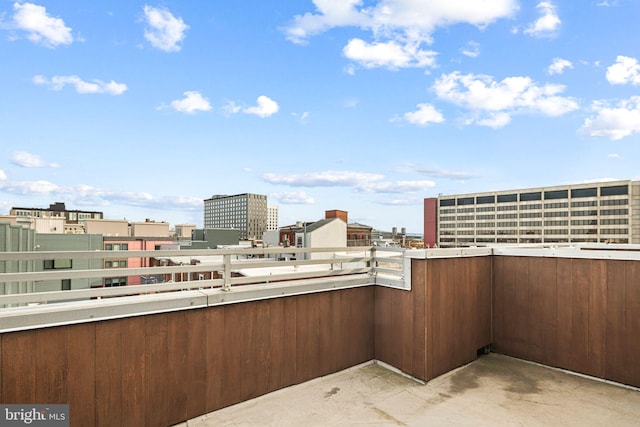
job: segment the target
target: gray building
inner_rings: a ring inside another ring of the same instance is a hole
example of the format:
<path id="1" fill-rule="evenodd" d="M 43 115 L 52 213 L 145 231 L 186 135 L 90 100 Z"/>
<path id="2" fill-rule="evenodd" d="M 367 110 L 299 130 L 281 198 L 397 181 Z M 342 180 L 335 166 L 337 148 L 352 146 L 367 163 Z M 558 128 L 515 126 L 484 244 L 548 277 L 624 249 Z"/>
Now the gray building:
<path id="1" fill-rule="evenodd" d="M 0 223 L 0 252 L 33 252 L 36 247 L 35 238 L 36 234 L 34 230 L 19 226 L 6 223 Z M 31 272 L 35 271 L 35 261 L 0 261 L 0 273 L 8 273 Z M 14 282 L 8 283 L 0 282 L 0 294 L 13 294 L 33 292 L 33 281 L 27 282 Z"/>
<path id="2" fill-rule="evenodd" d="M 36 250 L 45 252 L 62 251 L 95 251 L 102 250 L 103 244 L 103 236 L 96 234 L 36 234 L 37 243 Z M 48 259 L 36 261 L 35 271 L 87 270 L 103 268 L 103 261 L 99 259 L 92 260 L 86 259 Z M 48 291 L 55 291 L 77 289 L 85 289 L 102 286 L 102 278 L 78 278 L 76 279 L 44 280 L 35 282 L 35 290 L 39 292 Z"/>
<path id="3" fill-rule="evenodd" d="M 626 180 L 592 183 L 443 196 L 425 200 L 425 236 L 431 234 L 437 238 L 437 246 L 442 247 L 480 246 L 497 243 L 580 243 L 587 242 L 610 243 L 640 243 L 640 181 Z"/>
<path id="4" fill-rule="evenodd" d="M 204 199 L 204 229 L 235 229 L 240 231 L 240 239 L 257 240 L 262 239 L 263 234 L 267 229 L 267 196 L 248 193 L 233 195 L 215 195 L 208 199 Z"/>

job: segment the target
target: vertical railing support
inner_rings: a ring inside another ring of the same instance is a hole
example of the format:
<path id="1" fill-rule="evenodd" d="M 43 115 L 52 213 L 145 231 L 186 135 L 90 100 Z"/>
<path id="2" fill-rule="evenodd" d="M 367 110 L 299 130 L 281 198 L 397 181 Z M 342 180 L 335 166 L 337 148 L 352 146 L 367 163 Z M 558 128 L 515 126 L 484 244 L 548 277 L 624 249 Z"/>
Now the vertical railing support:
<path id="1" fill-rule="evenodd" d="M 224 269 L 223 274 L 224 282 L 222 290 L 225 291 L 230 291 L 231 289 L 231 255 L 226 253 L 223 257 L 224 265 Z"/>

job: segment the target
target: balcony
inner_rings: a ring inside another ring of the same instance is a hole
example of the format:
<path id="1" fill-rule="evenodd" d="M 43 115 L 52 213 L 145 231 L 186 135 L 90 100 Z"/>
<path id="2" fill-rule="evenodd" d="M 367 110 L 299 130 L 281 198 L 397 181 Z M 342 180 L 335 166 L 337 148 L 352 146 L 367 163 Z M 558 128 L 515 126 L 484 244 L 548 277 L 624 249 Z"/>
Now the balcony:
<path id="1" fill-rule="evenodd" d="M 485 363 L 491 363 L 499 375 L 518 379 L 518 367 L 506 369 L 513 357 L 635 387 L 640 387 L 640 340 L 640 249 L 630 245 L 595 245 L 576 247 L 505 247 L 386 252 L 381 248 L 331 248 L 283 262 L 282 249 L 188 252 L 194 256 L 217 255 L 221 261 L 206 265 L 207 271 L 217 271 L 221 278 L 145 285 L 0 296 L 0 324 L 0 403 L 69 403 L 72 425 L 172 425 L 276 391 L 313 380 L 318 384 L 335 375 L 353 375 L 356 383 L 362 370 L 391 368 L 404 376 L 391 376 L 392 396 L 402 396 L 418 418 L 406 418 L 408 425 L 449 407 L 455 396 L 436 386 L 450 380 L 445 390 L 472 388 L 474 381 L 493 383 Z M 0 283 L 28 283 L 34 281 L 110 277 L 114 269 L 0 273 Z M 1 253 L 0 262 L 27 263 L 39 259 L 106 259 L 119 255 L 98 251 L 74 253 Z M 624 424 L 638 407 L 638 391 L 616 386 L 605 394 L 619 396 L 616 405 L 628 412 L 612 411 L 612 424 Z M 127 275 L 186 274 L 204 270 L 202 264 L 125 270 Z M 413 395 L 418 392 L 405 376 L 428 383 L 421 389 L 431 408 L 421 414 Z M 326 399 L 339 396 L 347 385 L 319 389 Z M 602 391 L 589 396 L 595 406 L 607 404 Z M 554 382 L 555 374 L 543 374 L 548 381 L 542 389 Z M 476 360 L 488 348 L 496 354 Z M 290 251 L 315 252 L 308 249 L 286 248 Z M 155 255 L 179 255 L 170 250 Z M 371 400 L 358 393 L 364 405 Z M 151 256 L 147 252 L 127 256 Z M 375 375 L 388 376 L 383 369 Z M 524 396 L 516 404 L 525 405 Z"/>

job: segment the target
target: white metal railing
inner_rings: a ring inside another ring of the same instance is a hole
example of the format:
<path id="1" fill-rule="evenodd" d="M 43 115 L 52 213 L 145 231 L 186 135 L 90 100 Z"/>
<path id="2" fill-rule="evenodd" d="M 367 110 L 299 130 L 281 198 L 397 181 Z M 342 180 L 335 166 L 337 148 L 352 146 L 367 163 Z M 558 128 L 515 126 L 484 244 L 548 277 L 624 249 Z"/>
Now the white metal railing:
<path id="1" fill-rule="evenodd" d="M 75 260 L 96 260 L 148 258 L 167 259 L 176 257 L 192 259 L 195 264 L 166 266 L 127 268 L 103 268 L 78 270 L 68 269 L 56 271 L 21 271 L 0 273 L 0 290 L 3 284 L 34 282 L 35 292 L 0 295 L 0 306 L 20 304 L 41 304 L 51 302 L 145 294 L 195 289 L 216 288 L 229 292 L 234 285 L 240 285 L 288 281 L 313 278 L 344 276 L 358 274 L 371 274 L 372 253 L 370 247 L 349 247 L 345 248 L 266 248 L 207 250 L 116 251 L 63 251 L 41 252 L 0 252 L 0 263 L 21 263 L 27 261 L 70 259 Z M 158 275 L 171 277 L 166 283 L 136 285 L 44 292 L 37 292 L 37 283 L 44 280 L 51 281 L 67 279 L 98 279 Z M 181 280 L 193 273 L 203 273 L 215 278 L 204 280 Z M 208 262 L 198 262 L 206 258 Z M 297 259 L 302 257 L 311 259 Z"/>

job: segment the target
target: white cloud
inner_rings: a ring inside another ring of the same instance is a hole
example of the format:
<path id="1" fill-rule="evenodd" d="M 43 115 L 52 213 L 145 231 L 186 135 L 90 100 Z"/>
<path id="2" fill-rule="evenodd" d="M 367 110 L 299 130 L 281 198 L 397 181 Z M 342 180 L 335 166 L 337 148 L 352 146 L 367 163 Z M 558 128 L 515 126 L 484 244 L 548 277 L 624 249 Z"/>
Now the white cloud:
<path id="1" fill-rule="evenodd" d="M 540 10 L 541 16 L 524 30 L 525 33 L 535 37 L 547 37 L 554 36 L 558 28 L 561 24 L 561 20 L 556 13 L 556 7 L 549 1 L 544 1 L 539 3 L 536 7 Z"/>
<path id="2" fill-rule="evenodd" d="M 356 187 L 356 191 L 370 193 L 409 193 L 422 192 L 435 186 L 435 182 L 428 180 L 419 180 L 417 181 L 407 181 L 385 182 L 366 182 L 362 183 Z"/>
<path id="3" fill-rule="evenodd" d="M 432 44 L 432 34 L 439 28 L 464 23 L 482 28 L 500 19 L 512 16 L 518 9 L 517 0 L 478 0 L 471 2 L 467 0 L 379 0 L 373 4 L 366 3 L 362 0 L 312 0 L 317 11 L 294 16 L 292 24 L 284 29 L 288 39 L 295 43 L 306 43 L 310 37 L 337 27 L 355 27 L 371 33 L 371 40 L 351 39 L 343 49 L 344 55 L 368 68 L 377 67 L 397 68 L 406 67 L 430 67 L 435 65 L 435 53 L 421 48 L 422 44 Z M 346 72 L 354 72 L 349 67 Z"/>
<path id="4" fill-rule="evenodd" d="M 380 0 L 374 5 L 368 6 L 361 0 L 313 0 L 317 13 L 307 13 L 295 16 L 291 25 L 285 29 L 288 39 L 297 43 L 302 43 L 312 36 L 336 27 L 354 26 L 373 31 L 378 35 L 401 32 L 406 38 L 427 40 L 437 28 L 462 23 L 483 27 L 499 19 L 512 16 L 518 9 L 516 0 L 478 0 L 471 2 L 464 0 L 450 0 L 445 2 L 438 0 L 409 1 L 405 0 Z"/>
<path id="5" fill-rule="evenodd" d="M 433 105 L 424 103 L 422 103 L 417 105 L 418 109 L 413 112 L 408 112 L 404 114 L 404 118 L 407 122 L 421 126 L 425 126 L 431 123 L 441 123 L 445 121 L 444 116 L 438 111 L 437 111 Z"/>
<path id="6" fill-rule="evenodd" d="M 406 197 L 408 198 L 392 199 L 385 199 L 375 202 L 376 203 L 381 205 L 394 206 L 401 206 L 422 205 L 424 202 L 424 198 L 416 197 Z"/>
<path id="7" fill-rule="evenodd" d="M 615 159 L 622 160 L 622 158 L 619 154 L 615 153 L 611 153 L 610 155 L 609 153 L 607 157 L 610 158 Z"/>
<path id="8" fill-rule="evenodd" d="M 41 75 L 35 75 L 32 80 L 34 84 L 47 86 L 51 89 L 57 91 L 62 90 L 67 85 L 71 85 L 75 87 L 77 93 L 82 94 L 98 94 L 121 95 L 128 89 L 126 84 L 118 83 L 112 80 L 109 82 L 105 82 L 101 80 L 95 79 L 89 82 L 83 80 L 79 77 L 74 75 L 66 76 L 54 76 L 50 79 L 47 78 Z"/>
<path id="9" fill-rule="evenodd" d="M 640 84 L 640 65 L 637 59 L 621 55 L 616 57 L 616 63 L 607 68 L 606 77 L 610 84 L 629 84 L 636 85 Z"/>
<path id="10" fill-rule="evenodd" d="M 247 114 L 251 114 L 256 115 L 262 118 L 270 117 L 272 115 L 278 112 L 280 106 L 274 101 L 266 96 L 259 96 L 257 99 L 257 105 L 255 106 L 244 108 L 243 112 Z"/>
<path id="11" fill-rule="evenodd" d="M 460 50 L 462 54 L 469 57 L 474 58 L 478 57 L 480 54 L 480 44 L 474 41 L 470 41 L 466 43 L 464 47 Z"/>
<path id="12" fill-rule="evenodd" d="M 60 45 L 67 45 L 73 43 L 73 37 L 71 33 L 71 28 L 67 27 L 62 18 L 55 18 L 48 15 L 45 7 L 30 3 L 23 3 L 17 2 L 12 5 L 15 12 L 13 18 L 13 25 L 18 29 L 28 32 L 27 38 L 31 41 L 45 46 L 50 48 L 54 48 Z"/>
<path id="13" fill-rule="evenodd" d="M 2 170 L 0 170 L 0 181 L 6 180 L 7 178 L 7 177 L 6 173 Z"/>
<path id="14" fill-rule="evenodd" d="M 227 99 L 225 104 L 222 108 L 225 115 L 230 115 L 238 113 L 242 110 L 242 107 L 238 106 L 235 102 Z"/>
<path id="15" fill-rule="evenodd" d="M 528 77 L 508 77 L 500 81 L 496 81 L 490 76 L 469 74 L 463 75 L 458 72 L 453 72 L 449 74 L 444 74 L 434 83 L 433 88 L 439 98 L 468 109 L 478 116 L 473 118 L 468 122 L 496 128 L 508 124 L 513 114 L 535 112 L 550 116 L 559 116 L 571 111 L 578 109 L 578 104 L 573 98 L 559 96 L 565 89 L 564 85 L 550 84 L 539 85 Z"/>
<path id="16" fill-rule="evenodd" d="M 554 58 L 552 64 L 547 68 L 547 72 L 549 75 L 562 74 L 566 68 L 572 69 L 573 65 L 571 61 L 561 58 Z"/>
<path id="17" fill-rule="evenodd" d="M 327 171 L 301 174 L 281 174 L 269 173 L 263 174 L 262 178 L 269 183 L 305 187 L 323 187 L 342 186 L 349 187 L 358 186 L 373 181 L 378 181 L 384 179 L 384 175 L 379 174 L 355 172 L 351 171 L 340 171 L 331 170 Z"/>
<path id="18" fill-rule="evenodd" d="M 162 8 L 156 8 L 146 5 L 143 8 L 146 22 L 149 28 L 145 29 L 144 36 L 151 44 L 155 48 L 168 52 L 176 52 L 181 50 L 181 43 L 185 37 L 185 32 L 190 28 L 180 17 L 176 18 L 169 10 Z"/>
<path id="19" fill-rule="evenodd" d="M 314 198 L 307 194 L 303 191 L 296 191 L 294 192 L 273 193 L 269 197 L 277 201 L 281 204 L 303 204 L 310 205 L 315 204 Z"/>
<path id="20" fill-rule="evenodd" d="M 395 70 L 400 68 L 415 67 L 421 68 L 434 65 L 437 53 L 433 51 L 421 50 L 417 44 L 401 44 L 395 41 L 379 42 L 368 43 L 360 39 L 356 38 L 350 40 L 343 49 L 343 54 L 348 58 L 359 63 L 366 68 L 384 67 Z"/>
<path id="21" fill-rule="evenodd" d="M 64 189 L 63 188 L 53 183 L 43 180 L 18 182 L 12 181 L 6 180 L 0 180 L 0 191 L 7 193 L 24 195 L 33 194 L 47 194 L 56 193 Z"/>
<path id="22" fill-rule="evenodd" d="M 398 171 L 405 172 L 410 172 L 419 173 L 431 177 L 432 177 L 461 180 L 472 178 L 475 176 L 469 172 L 451 171 L 435 167 L 430 167 L 422 166 L 414 164 L 408 164 L 398 168 Z"/>
<path id="23" fill-rule="evenodd" d="M 592 105 L 595 115 L 585 120 L 582 130 L 592 137 L 606 137 L 612 140 L 619 140 L 630 135 L 640 133 L 640 96 L 635 96 L 626 100 L 620 101 L 616 106 L 612 106 L 603 101 L 596 101 Z"/>
<path id="24" fill-rule="evenodd" d="M 198 91 L 185 91 L 183 99 L 175 100 L 171 101 L 171 107 L 176 111 L 185 113 L 192 114 L 198 111 L 208 111 L 212 108 L 208 100 L 201 95 Z"/>
<path id="25" fill-rule="evenodd" d="M 45 161 L 39 156 L 28 152 L 22 151 L 18 151 L 13 153 L 11 158 L 11 162 L 21 167 L 30 168 L 40 168 L 44 167 L 55 168 L 61 167 L 55 163 L 49 163 Z"/>
<path id="26" fill-rule="evenodd" d="M 297 113 L 293 112 L 295 113 L 292 113 L 292 116 L 296 118 L 300 123 L 305 124 L 309 121 L 308 120 L 310 114 L 309 112 Z"/>

